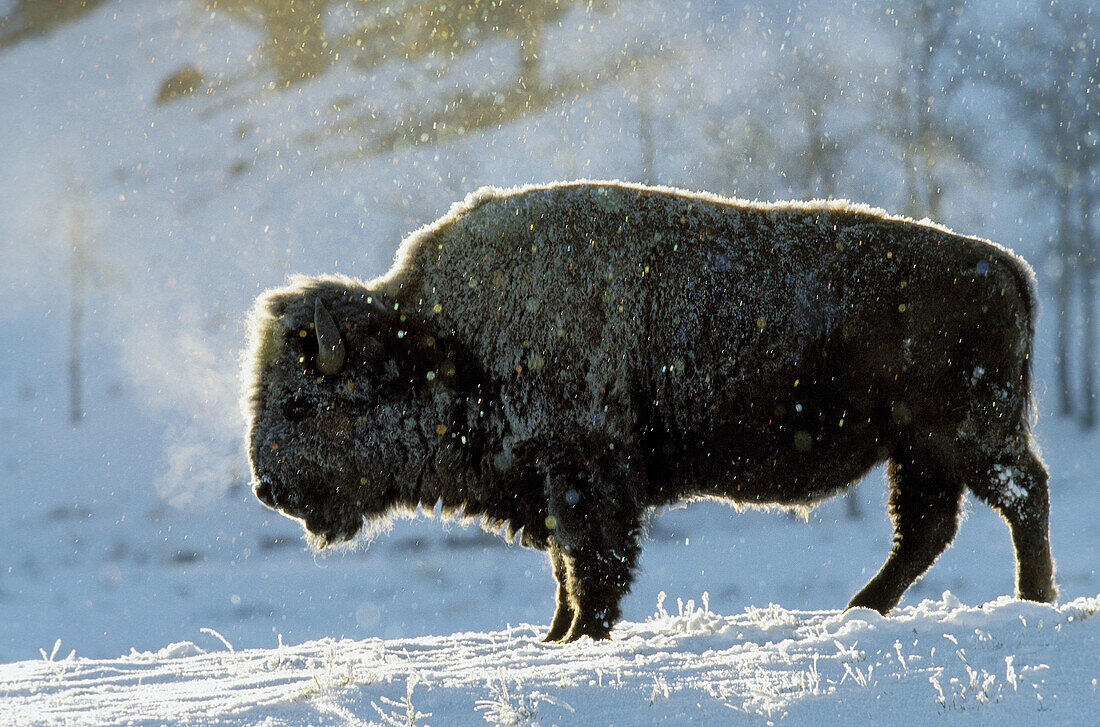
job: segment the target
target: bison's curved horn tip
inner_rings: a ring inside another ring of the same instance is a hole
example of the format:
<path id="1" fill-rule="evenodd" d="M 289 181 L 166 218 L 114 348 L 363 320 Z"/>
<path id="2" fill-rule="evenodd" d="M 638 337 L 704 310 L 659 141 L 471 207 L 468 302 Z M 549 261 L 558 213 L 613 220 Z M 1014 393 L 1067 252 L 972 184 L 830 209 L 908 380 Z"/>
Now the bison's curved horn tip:
<path id="1" fill-rule="evenodd" d="M 318 297 L 315 301 L 314 322 L 318 345 L 317 368 L 323 375 L 335 375 L 342 370 L 345 359 L 345 348 L 334 319 Z"/>

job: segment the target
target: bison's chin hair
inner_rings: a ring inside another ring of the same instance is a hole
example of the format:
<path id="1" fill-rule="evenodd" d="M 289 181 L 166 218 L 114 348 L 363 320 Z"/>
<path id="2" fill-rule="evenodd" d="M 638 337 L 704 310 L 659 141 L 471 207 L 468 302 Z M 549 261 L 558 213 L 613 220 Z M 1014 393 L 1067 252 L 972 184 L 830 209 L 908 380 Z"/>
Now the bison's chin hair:
<path id="1" fill-rule="evenodd" d="M 326 533 L 314 533 L 304 526 L 304 538 L 310 550 L 316 553 L 323 550 L 346 549 L 351 547 L 352 539 L 331 539 L 330 535 Z"/>
<path id="2" fill-rule="evenodd" d="M 319 533 L 311 531 L 302 521 L 304 539 L 310 550 L 316 553 L 324 550 L 333 551 L 346 551 L 366 548 L 377 536 L 392 530 L 392 520 L 387 514 L 373 517 L 362 516 L 354 531 L 338 533 Z"/>
<path id="3" fill-rule="evenodd" d="M 455 522 L 473 525 L 479 521 L 475 515 L 457 511 L 445 511 L 440 502 L 429 509 L 421 505 L 409 506 L 400 504 L 390 507 L 384 514 L 362 515 L 358 529 L 352 534 L 345 537 L 335 537 L 330 533 L 317 533 L 309 530 L 304 521 L 300 519 L 306 543 L 313 552 L 328 551 L 342 551 L 364 549 L 370 545 L 377 536 L 391 532 L 396 520 L 413 520 L 425 517 L 437 516 L 446 522 Z M 480 525 L 487 531 L 502 535 L 502 524 L 497 521 L 481 520 Z M 514 532 L 508 542 L 516 541 L 518 537 Z"/>

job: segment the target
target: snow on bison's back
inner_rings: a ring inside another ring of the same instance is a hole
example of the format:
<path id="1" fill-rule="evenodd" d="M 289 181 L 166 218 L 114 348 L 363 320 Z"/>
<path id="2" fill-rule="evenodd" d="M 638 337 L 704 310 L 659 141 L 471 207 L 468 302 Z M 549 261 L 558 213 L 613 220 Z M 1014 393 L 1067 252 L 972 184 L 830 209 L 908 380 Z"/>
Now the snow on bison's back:
<path id="1" fill-rule="evenodd" d="M 889 460 L 896 543 L 884 567 L 850 603 L 888 611 L 954 537 L 962 491 L 968 487 L 1007 517 L 1016 548 L 1018 595 L 1050 601 L 1055 593 L 1048 541 L 1046 471 L 1031 445 L 1027 416 L 1033 310 L 1032 273 L 1024 261 L 991 243 L 842 202 L 758 204 L 633 184 L 580 182 L 509 190 L 481 189 L 405 241 L 389 274 L 366 283 L 344 277 L 299 278 L 262 296 L 254 309 L 247 381 L 250 449 L 256 492 L 264 502 L 302 520 L 318 546 L 345 539 L 395 509 L 436 504 L 477 518 L 549 553 L 560 588 L 548 640 L 607 637 L 631 578 L 646 510 L 681 499 L 715 497 L 746 504 L 808 505 L 845 487 L 878 461 Z"/>

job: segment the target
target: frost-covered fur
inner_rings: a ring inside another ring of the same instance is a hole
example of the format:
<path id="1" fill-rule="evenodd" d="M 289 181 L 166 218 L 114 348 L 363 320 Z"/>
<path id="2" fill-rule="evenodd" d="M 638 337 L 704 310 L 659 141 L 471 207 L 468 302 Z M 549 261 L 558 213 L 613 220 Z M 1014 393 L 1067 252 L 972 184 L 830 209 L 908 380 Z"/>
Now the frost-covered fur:
<path id="1" fill-rule="evenodd" d="M 1056 596 L 1048 541 L 1046 472 L 1031 443 L 1027 419 L 1034 277 L 1025 262 L 995 244 L 843 202 L 761 204 L 623 183 L 576 182 L 507 190 L 483 188 L 404 241 L 390 273 L 368 284 L 344 277 L 302 278 L 260 297 L 251 320 L 246 400 L 255 491 L 264 502 L 302 520 L 318 546 L 346 540 L 395 509 L 441 504 L 445 512 L 478 518 L 550 554 L 559 588 L 548 641 L 607 636 L 630 584 L 646 510 L 683 499 L 718 498 L 742 505 L 808 506 L 846 487 L 879 461 L 889 460 L 895 545 L 884 567 L 849 604 L 889 611 L 954 537 L 962 491 L 968 486 L 1009 521 L 1017 555 L 1017 594 L 1046 602 Z M 314 306 L 317 299 L 332 314 L 348 352 L 340 373 L 322 377 L 315 368 Z"/>

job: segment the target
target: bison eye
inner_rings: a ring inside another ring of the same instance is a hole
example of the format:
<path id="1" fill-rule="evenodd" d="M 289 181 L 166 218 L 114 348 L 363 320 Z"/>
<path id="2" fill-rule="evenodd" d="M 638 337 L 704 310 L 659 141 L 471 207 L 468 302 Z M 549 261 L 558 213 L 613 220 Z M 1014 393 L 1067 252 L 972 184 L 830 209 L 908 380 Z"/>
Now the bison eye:
<path id="1" fill-rule="evenodd" d="M 314 407 L 312 403 L 304 397 L 299 395 L 294 395 L 293 397 L 286 400 L 283 405 L 283 413 L 286 419 L 293 422 L 299 422 L 306 418 L 313 411 Z"/>

